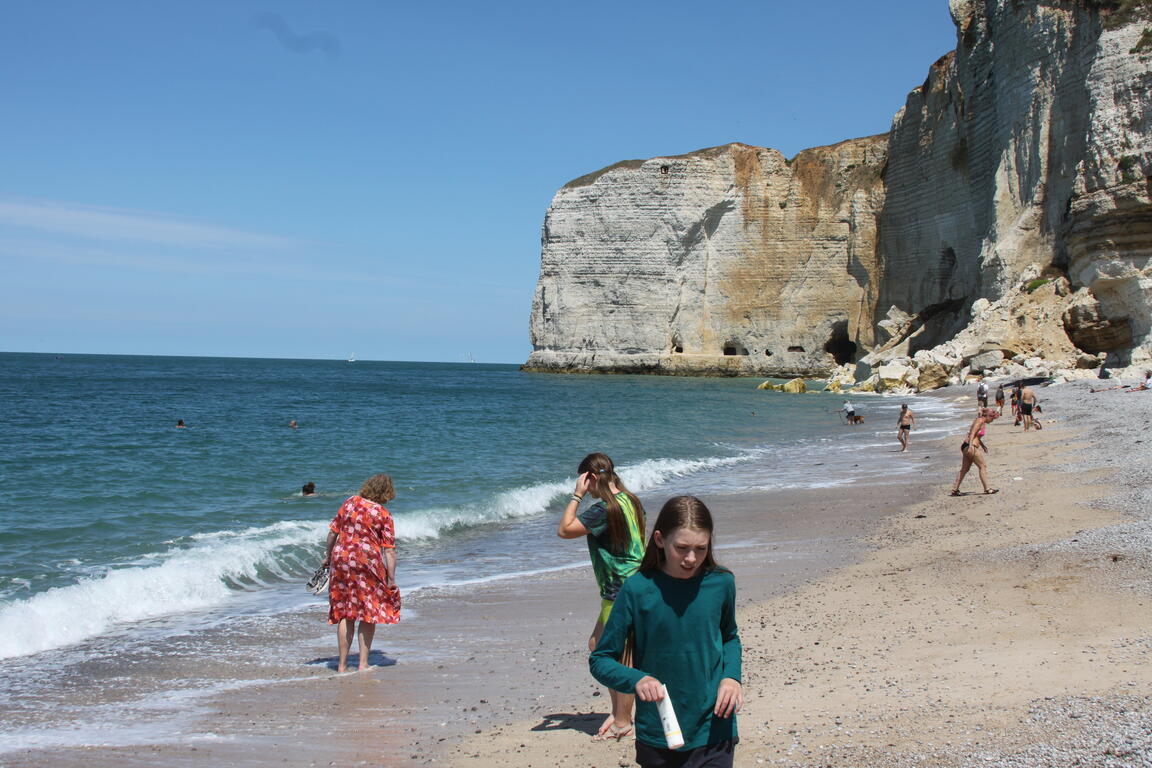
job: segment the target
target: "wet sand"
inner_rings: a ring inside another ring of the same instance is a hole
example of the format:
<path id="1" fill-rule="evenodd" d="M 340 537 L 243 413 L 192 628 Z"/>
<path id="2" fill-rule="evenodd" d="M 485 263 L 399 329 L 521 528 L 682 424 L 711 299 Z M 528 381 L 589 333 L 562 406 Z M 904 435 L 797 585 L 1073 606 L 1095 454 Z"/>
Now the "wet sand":
<path id="1" fill-rule="evenodd" d="M 989 431 L 991 478 L 1001 494 L 947 496 L 959 459 L 957 437 L 935 444 L 916 441 L 907 455 L 885 452 L 861 460 L 917 462 L 923 471 L 889 484 L 707 499 L 717 518 L 721 559 L 737 573 L 747 699 L 736 765 L 1065 765 L 1081 754 L 1089 765 L 1138 765 L 1147 758 L 1152 620 L 1148 558 L 1122 544 L 1145 534 L 1108 535 L 1109 526 L 1140 523 L 1116 507 L 1146 499 L 1148 450 L 1133 450 L 1152 411 L 1152 394 L 1088 393 L 1081 384 L 1039 391 L 1048 406 L 1045 431 L 1025 433 L 1002 420 Z M 277 682 L 215 696 L 195 712 L 197 736 L 179 744 L 39 750 L 1 756 L 2 765 L 73 766 L 312 765 L 611 766 L 632 764 L 633 744 L 589 741 L 606 711 L 606 696 L 587 674 L 586 642 L 598 605 L 590 569 L 583 567 L 423 594 L 409 605 L 411 621 L 378 630 L 372 671 L 336 676 L 322 662 L 334 653 L 334 640 L 321 615 L 302 615 L 281 630 L 289 643 L 312 638 L 312 653 Z M 1113 418 L 1120 405 L 1137 412 L 1134 418 Z M 972 388 L 939 396 L 972 399 Z M 663 498 L 644 498 L 653 515 Z M 964 482 L 968 492 L 980 487 L 974 474 Z M 1141 456 L 1143 475 L 1130 467 Z"/>

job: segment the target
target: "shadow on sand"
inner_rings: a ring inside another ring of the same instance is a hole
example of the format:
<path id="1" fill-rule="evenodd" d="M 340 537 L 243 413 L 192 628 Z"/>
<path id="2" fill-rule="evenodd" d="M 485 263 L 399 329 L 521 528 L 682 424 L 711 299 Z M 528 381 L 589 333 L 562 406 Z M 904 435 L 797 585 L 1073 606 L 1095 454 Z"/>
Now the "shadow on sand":
<path id="1" fill-rule="evenodd" d="M 372 650 L 369 654 L 368 662 L 370 667 L 387 667 L 397 664 L 396 659 L 386 656 L 382 651 Z M 319 657 L 305 663 L 310 666 L 324 666 L 332 670 L 336 670 L 338 666 L 338 656 L 331 656 L 329 657 Z M 349 654 L 348 662 L 350 668 L 354 668 L 358 663 L 359 656 L 355 651 Z"/>
<path id="2" fill-rule="evenodd" d="M 573 730 L 585 733 L 590 736 L 594 736 L 597 732 L 599 725 L 603 722 L 605 715 L 601 713 L 580 714 L 576 713 L 555 713 L 544 715 L 541 723 L 532 727 L 530 731 L 544 731 Z"/>

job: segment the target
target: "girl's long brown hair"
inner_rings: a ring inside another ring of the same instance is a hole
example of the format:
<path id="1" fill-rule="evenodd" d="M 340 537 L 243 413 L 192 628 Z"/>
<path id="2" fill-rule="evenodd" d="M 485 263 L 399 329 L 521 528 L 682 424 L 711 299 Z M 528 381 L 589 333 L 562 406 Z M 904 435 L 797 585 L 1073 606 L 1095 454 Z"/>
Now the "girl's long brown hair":
<path id="1" fill-rule="evenodd" d="M 628 524 L 623 509 L 611 490 L 613 484 L 629 498 L 635 510 L 637 528 L 642 539 L 646 525 L 645 515 L 642 503 L 624 484 L 615 471 L 612 460 L 605 454 L 596 452 L 587 455 L 581 462 L 578 469 L 578 475 L 590 471 L 593 475 L 596 493 L 604 502 L 611 550 L 617 554 L 624 551 L 630 537 Z"/>
<path id="2" fill-rule="evenodd" d="M 684 528 L 706 532 L 710 538 L 708 551 L 701 565 L 703 572 L 721 568 L 715 560 L 713 552 L 713 519 L 707 506 L 697 497 L 685 495 L 671 498 L 663 506 L 655 523 L 653 533 L 647 544 L 639 571 L 645 573 L 661 569 L 663 565 L 665 556 L 663 549 L 655 544 L 655 532 L 659 531 L 665 541 L 677 530 Z"/>

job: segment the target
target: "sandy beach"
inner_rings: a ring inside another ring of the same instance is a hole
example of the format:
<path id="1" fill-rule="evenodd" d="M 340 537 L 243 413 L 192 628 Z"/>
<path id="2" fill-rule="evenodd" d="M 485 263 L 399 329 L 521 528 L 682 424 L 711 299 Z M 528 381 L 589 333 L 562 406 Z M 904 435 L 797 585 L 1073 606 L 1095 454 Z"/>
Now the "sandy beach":
<path id="1" fill-rule="evenodd" d="M 959 461 L 960 434 L 933 443 L 914 441 L 908 454 L 888 453 L 867 460 L 918 463 L 921 471 L 888 485 L 867 485 L 708 499 L 717 517 L 719 556 L 737 574 L 747 704 L 741 716 L 736 765 L 837 766 L 1068 766 L 1146 766 L 1152 758 L 1152 667 L 1152 596 L 1149 589 L 1149 443 L 1144 440 L 1152 393 L 1090 392 L 1088 382 L 1041 388 L 1045 429 L 1026 433 L 1006 418 L 991 426 L 990 482 L 1002 492 L 985 497 L 971 474 L 959 499 L 947 495 Z M 590 741 L 606 710 L 606 697 L 587 673 L 585 643 L 598 602 L 589 569 L 574 568 L 426 594 L 412 607 L 419 620 L 380 631 L 371 672 L 336 676 L 323 662 L 334 652 L 328 630 L 312 616 L 282 630 L 315 638 L 315 657 L 278 683 L 239 688 L 197 705 L 197 736 L 172 744 L 61 748 L 5 754 L 3 766 L 74 766 L 313 765 L 612 766 L 633 764 L 633 744 Z M 943 390 L 935 395 L 973 404 L 973 388 Z"/>
<path id="2" fill-rule="evenodd" d="M 958 437 L 940 446 L 913 445 L 910 457 L 928 456 L 924 483 L 862 489 L 852 501 L 861 512 L 881 506 L 893 513 L 874 522 L 862 559 L 776 596 L 757 595 L 757 564 L 741 559 L 733 564 L 741 583 L 746 702 L 736 765 L 837 766 L 987 765 L 1006 766 L 1138 766 L 1152 762 L 1152 666 L 1152 598 L 1150 594 L 1149 445 L 1143 438 L 1152 408 L 1152 392 L 1128 394 L 1123 390 L 1091 394 L 1087 382 L 1041 389 L 1045 429 L 1026 433 L 1005 418 L 990 429 L 990 480 L 1001 493 L 984 496 L 974 475 L 966 479 L 962 498 L 947 496 L 959 460 Z M 598 720 L 587 717 L 548 729 L 542 720 L 510 720 L 500 729 L 466 740 L 444 755 L 448 765 L 631 765 L 632 744 L 589 743 L 586 733 Z M 973 400 L 972 388 L 941 391 L 938 396 Z"/>

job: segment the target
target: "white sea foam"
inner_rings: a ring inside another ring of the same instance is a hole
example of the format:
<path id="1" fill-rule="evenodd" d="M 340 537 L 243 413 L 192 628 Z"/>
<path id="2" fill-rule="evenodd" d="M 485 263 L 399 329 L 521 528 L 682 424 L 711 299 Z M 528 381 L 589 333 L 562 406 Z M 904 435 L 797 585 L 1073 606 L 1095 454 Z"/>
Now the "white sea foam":
<path id="1" fill-rule="evenodd" d="M 406 540 L 434 539 L 449 531 L 463 527 L 496 522 L 539 514 L 546 511 L 561 497 L 570 494 L 575 484 L 575 476 L 558 482 L 549 482 L 517 488 L 496 494 L 490 499 L 469 507 L 440 507 L 413 511 L 396 516 L 396 537 Z M 746 452 L 740 455 L 707 459 L 662 459 L 646 460 L 630 466 L 622 466 L 618 470 L 633 491 L 641 492 L 657 487 L 671 479 L 748 461 L 754 453 Z"/>
<path id="2" fill-rule="evenodd" d="M 268 574 L 289 575 L 282 552 L 283 548 L 324 539 L 325 522 L 281 522 L 264 528 L 250 529 L 242 536 L 223 536 L 147 558 L 157 563 L 113 569 L 100 576 L 84 578 L 72 585 L 56 588 L 0 607 L 0 658 L 11 658 L 69 645 L 106 632 L 118 624 L 201 609 L 224 603 L 232 592 L 229 583 L 238 586 L 263 583 Z"/>

